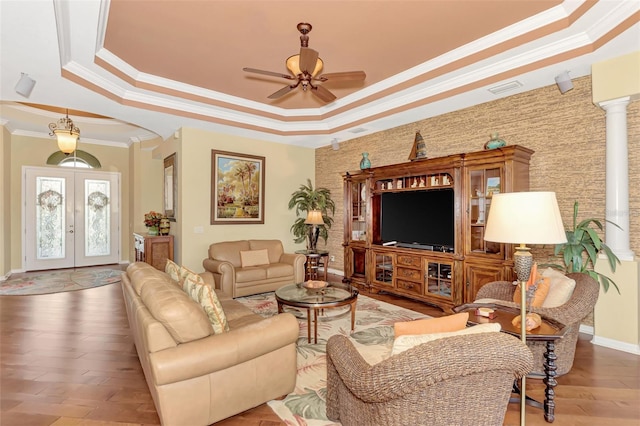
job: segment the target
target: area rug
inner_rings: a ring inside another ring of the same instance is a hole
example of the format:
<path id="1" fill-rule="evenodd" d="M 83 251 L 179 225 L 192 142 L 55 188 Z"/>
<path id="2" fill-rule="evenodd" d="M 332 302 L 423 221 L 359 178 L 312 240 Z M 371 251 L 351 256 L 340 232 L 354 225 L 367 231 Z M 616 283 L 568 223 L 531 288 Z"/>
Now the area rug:
<path id="1" fill-rule="evenodd" d="M 50 272 L 36 274 L 21 278 L 10 279 L 0 283 L 0 295 L 33 295 L 46 294 L 79 290 L 103 286 L 109 284 L 120 282 L 123 270 L 101 268 L 99 269 L 73 270 Z"/>
<path id="2" fill-rule="evenodd" d="M 299 319 L 300 332 L 297 344 L 297 378 L 295 390 L 283 399 L 268 402 L 268 404 L 281 419 L 289 425 L 327 426 L 340 424 L 328 420 L 326 416 L 326 343 L 329 337 L 336 334 L 348 336 L 366 360 L 371 364 L 381 361 L 390 353 L 393 342 L 393 324 L 396 322 L 428 317 L 428 316 L 364 296 L 359 294 L 356 309 L 355 331 L 350 336 L 350 316 L 347 308 L 341 311 L 337 309 L 324 310 L 329 317 L 318 322 L 318 344 L 308 343 L 306 317 Z M 236 299 L 261 316 L 268 317 L 277 314 L 277 305 L 273 292 Z"/>

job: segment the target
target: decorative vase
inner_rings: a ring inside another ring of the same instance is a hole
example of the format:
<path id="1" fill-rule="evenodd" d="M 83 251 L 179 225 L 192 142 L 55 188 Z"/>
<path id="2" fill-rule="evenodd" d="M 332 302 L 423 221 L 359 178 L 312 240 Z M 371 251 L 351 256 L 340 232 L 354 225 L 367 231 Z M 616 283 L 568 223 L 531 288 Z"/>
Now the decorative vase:
<path id="1" fill-rule="evenodd" d="M 168 218 L 165 217 L 160 220 L 159 231 L 160 235 L 169 235 L 170 231 L 170 222 Z"/>
<path id="2" fill-rule="evenodd" d="M 416 155 L 415 159 L 422 159 L 427 158 L 427 152 L 426 145 L 419 131 L 417 131 L 416 134 L 414 142 L 415 144 L 416 151 Z"/>
<path id="3" fill-rule="evenodd" d="M 156 236 L 159 234 L 159 230 L 157 226 L 151 226 L 153 227 L 148 227 L 148 235 L 152 236 Z"/>
<path id="4" fill-rule="evenodd" d="M 368 157 L 369 154 L 367 152 L 363 152 L 362 154 L 362 158 L 360 164 L 360 169 L 365 170 L 363 169 L 367 169 L 371 167 L 371 163 Z"/>
<path id="5" fill-rule="evenodd" d="M 506 142 L 502 139 L 499 138 L 499 134 L 496 132 L 491 134 L 491 138 L 485 145 L 485 149 L 489 150 L 498 148 L 506 146 Z"/>

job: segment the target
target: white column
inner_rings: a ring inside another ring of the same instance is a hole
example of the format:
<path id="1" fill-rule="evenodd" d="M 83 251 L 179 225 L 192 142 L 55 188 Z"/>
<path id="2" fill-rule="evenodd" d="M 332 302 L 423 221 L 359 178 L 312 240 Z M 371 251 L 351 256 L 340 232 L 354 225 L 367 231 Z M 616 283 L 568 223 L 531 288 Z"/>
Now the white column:
<path id="1" fill-rule="evenodd" d="M 628 153 L 627 108 L 631 97 L 625 97 L 603 102 L 598 105 L 606 111 L 606 211 L 605 216 L 606 220 L 618 224 L 619 228 L 607 222 L 605 226 L 605 242 L 621 260 L 634 260 L 634 253 L 630 249 L 629 218 L 629 188 Z"/>

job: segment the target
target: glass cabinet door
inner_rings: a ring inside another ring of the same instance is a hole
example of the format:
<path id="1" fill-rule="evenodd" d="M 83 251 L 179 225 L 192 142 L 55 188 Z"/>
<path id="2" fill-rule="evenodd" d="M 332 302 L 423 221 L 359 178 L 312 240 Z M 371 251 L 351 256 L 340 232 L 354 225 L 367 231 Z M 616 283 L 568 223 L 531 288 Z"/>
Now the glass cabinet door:
<path id="1" fill-rule="evenodd" d="M 501 244 L 493 242 L 488 242 L 484 240 L 485 227 L 491 204 L 492 195 L 501 192 L 501 172 L 500 168 L 490 168 L 486 169 L 470 170 L 470 200 L 469 204 L 470 226 L 470 252 L 475 253 L 498 254 L 501 252 Z"/>
<path id="2" fill-rule="evenodd" d="M 368 195 L 366 187 L 366 182 L 361 182 L 355 181 L 352 184 L 351 199 L 351 241 L 366 241 L 367 198 Z"/>
<path id="3" fill-rule="evenodd" d="M 452 265 L 448 263 L 433 262 L 429 261 L 427 264 L 427 272 L 426 276 L 427 286 L 426 290 L 428 294 L 433 294 L 450 298 L 452 297 Z"/>
<path id="4" fill-rule="evenodd" d="M 389 253 L 385 253 L 373 252 L 375 264 L 374 275 L 375 273 L 374 280 L 378 283 L 385 284 L 391 286 L 393 285 L 393 274 L 394 258 L 393 254 Z"/>

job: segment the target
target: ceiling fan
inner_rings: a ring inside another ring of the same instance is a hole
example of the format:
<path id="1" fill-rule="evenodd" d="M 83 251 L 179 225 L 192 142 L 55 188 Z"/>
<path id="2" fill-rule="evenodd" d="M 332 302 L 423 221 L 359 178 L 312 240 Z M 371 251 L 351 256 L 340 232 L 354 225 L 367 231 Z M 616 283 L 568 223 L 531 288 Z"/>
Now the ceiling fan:
<path id="1" fill-rule="evenodd" d="M 322 70 L 323 62 L 319 57 L 319 53 L 308 47 L 309 38 L 308 33 L 312 30 L 312 25 L 308 23 L 298 23 L 297 28 L 301 34 L 300 39 L 301 43 L 300 54 L 289 57 L 286 61 L 286 66 L 292 75 L 245 67 L 242 71 L 277 77 L 296 81 L 292 84 L 288 85 L 268 96 L 269 99 L 277 99 L 290 92 L 299 86 L 305 91 L 308 89 L 321 100 L 325 102 L 330 102 L 336 99 L 336 96 L 327 89 L 320 85 L 315 84 L 315 82 L 340 81 L 361 81 L 365 79 L 366 75 L 364 71 L 356 71 L 329 73 L 320 75 L 317 74 Z"/>

